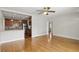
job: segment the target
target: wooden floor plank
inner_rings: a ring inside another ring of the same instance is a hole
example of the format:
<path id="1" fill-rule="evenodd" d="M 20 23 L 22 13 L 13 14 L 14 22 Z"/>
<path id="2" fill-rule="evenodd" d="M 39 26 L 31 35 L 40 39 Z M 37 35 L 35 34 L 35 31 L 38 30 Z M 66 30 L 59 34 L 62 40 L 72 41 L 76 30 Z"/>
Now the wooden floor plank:
<path id="1" fill-rule="evenodd" d="M 3 44 L 0 46 L 0 50 L 3 52 L 75 52 L 79 51 L 79 40 L 75 40 L 61 37 L 55 36 L 51 39 L 50 39 L 46 36 L 39 36 L 39 37 L 24 39 L 26 40 L 21 40 L 7 43 Z"/>

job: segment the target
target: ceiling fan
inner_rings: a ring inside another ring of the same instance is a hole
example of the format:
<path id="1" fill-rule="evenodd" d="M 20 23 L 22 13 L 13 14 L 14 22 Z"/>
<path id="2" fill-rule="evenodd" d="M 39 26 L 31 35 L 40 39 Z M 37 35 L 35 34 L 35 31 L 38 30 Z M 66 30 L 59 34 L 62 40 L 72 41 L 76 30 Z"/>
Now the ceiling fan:
<path id="1" fill-rule="evenodd" d="M 49 13 L 55 13 L 55 11 L 53 10 L 49 10 L 52 8 L 48 7 L 45 7 L 41 10 L 36 10 L 40 12 L 38 13 L 41 14 L 49 15 Z"/>

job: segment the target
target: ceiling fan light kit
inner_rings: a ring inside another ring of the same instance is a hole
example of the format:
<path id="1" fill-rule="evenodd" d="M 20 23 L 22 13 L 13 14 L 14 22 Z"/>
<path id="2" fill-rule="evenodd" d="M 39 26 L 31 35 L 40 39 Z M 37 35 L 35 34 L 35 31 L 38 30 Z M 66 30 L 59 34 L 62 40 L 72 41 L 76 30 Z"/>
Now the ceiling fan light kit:
<path id="1" fill-rule="evenodd" d="M 48 15 L 48 12 L 45 12 L 42 14 L 47 15 Z"/>
<path id="2" fill-rule="evenodd" d="M 50 13 L 55 13 L 55 11 L 50 9 L 52 8 L 50 7 L 45 7 L 41 10 L 36 10 L 41 13 L 38 14 L 50 15 L 48 14 Z"/>
<path id="3" fill-rule="evenodd" d="M 49 10 L 51 8 L 49 7 L 44 7 L 44 10 Z"/>

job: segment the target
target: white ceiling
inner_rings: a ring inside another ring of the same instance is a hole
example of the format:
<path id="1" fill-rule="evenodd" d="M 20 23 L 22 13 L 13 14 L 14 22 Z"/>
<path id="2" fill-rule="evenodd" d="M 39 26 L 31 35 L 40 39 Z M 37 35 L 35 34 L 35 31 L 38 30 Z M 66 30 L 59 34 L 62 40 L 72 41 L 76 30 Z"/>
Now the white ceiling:
<path id="1" fill-rule="evenodd" d="M 0 9 L 10 11 L 16 11 L 17 14 L 19 12 L 27 15 L 23 17 L 24 19 L 24 17 L 28 17 L 28 15 L 32 16 L 33 15 L 40 15 L 37 13 L 40 13 L 36 10 L 40 10 L 44 7 L 1 7 Z M 67 13 L 71 13 L 72 11 L 72 13 L 77 12 L 78 13 L 79 12 L 79 8 L 77 7 L 51 7 L 51 11 L 52 10 L 56 11 L 55 15 L 59 15 Z M 10 17 L 11 15 L 11 18 L 13 14 L 9 13 L 5 13 L 4 11 L 5 17 Z M 21 17 L 22 16 L 18 17 L 20 15 L 16 15 L 17 17 L 15 18 L 21 18 Z M 51 15 L 53 14 L 52 12 Z M 8 15 L 7 16 L 7 14 L 8 14 Z"/>
<path id="2" fill-rule="evenodd" d="M 18 11 L 27 13 L 34 14 L 38 12 L 35 10 L 40 10 L 44 8 L 42 7 L 0 7 L 4 9 L 5 9 Z M 59 13 L 64 11 L 65 12 L 69 11 L 74 10 L 74 11 L 78 9 L 79 11 L 79 8 L 77 7 L 51 7 L 51 10 L 55 10 L 57 14 L 58 13 Z"/>

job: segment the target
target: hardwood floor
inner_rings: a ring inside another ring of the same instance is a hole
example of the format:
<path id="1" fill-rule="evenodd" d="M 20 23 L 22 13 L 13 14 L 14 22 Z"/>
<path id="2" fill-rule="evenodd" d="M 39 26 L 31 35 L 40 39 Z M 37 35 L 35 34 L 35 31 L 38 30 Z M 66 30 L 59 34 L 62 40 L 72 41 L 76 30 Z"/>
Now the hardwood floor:
<path id="1" fill-rule="evenodd" d="M 79 40 L 76 40 L 65 38 L 54 36 L 52 40 L 51 38 L 51 40 L 46 37 L 48 36 L 39 36 L 41 37 L 37 37 L 30 39 L 32 38 L 24 39 L 26 40 L 21 40 L 13 42 L 2 44 L 0 47 L 1 47 L 1 51 L 4 52 L 52 52 L 50 51 L 55 52 L 74 52 L 79 51 Z"/>

